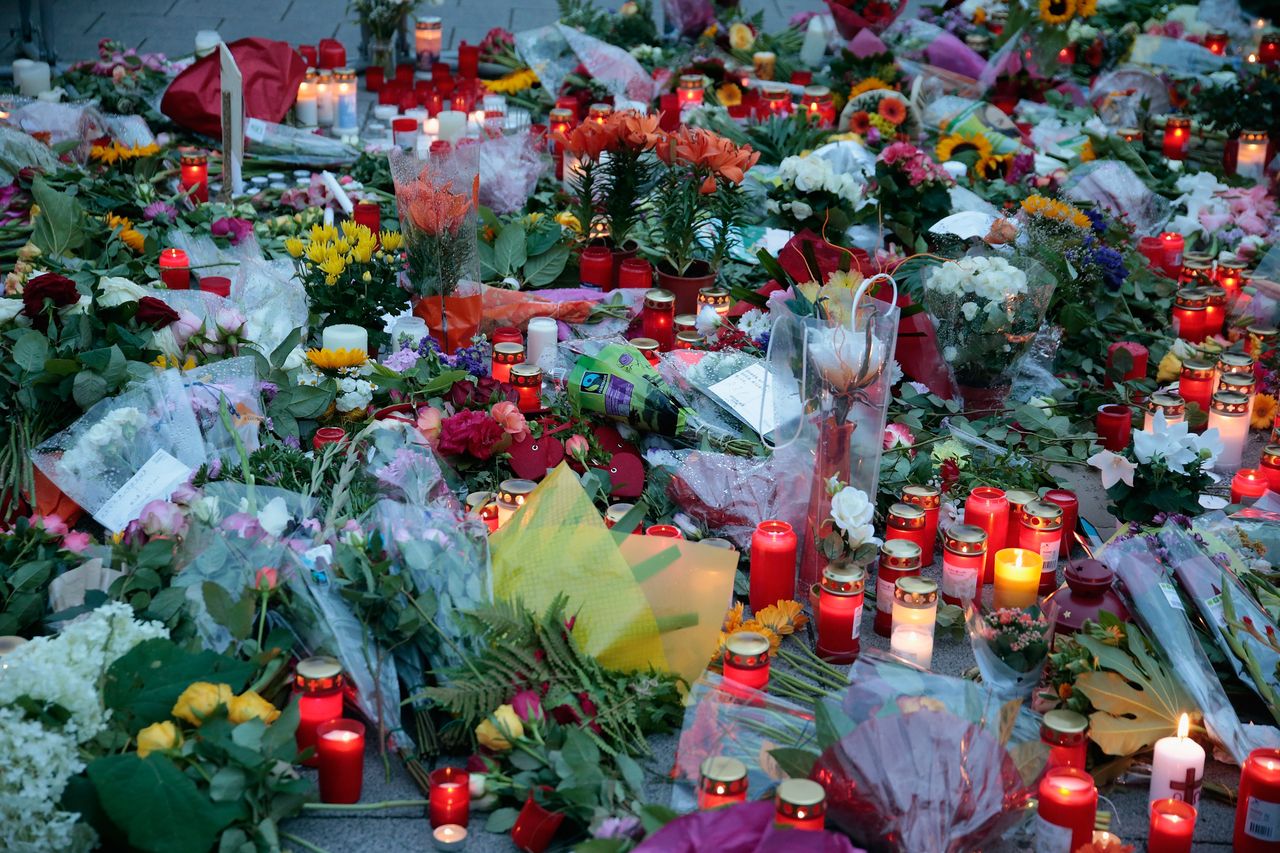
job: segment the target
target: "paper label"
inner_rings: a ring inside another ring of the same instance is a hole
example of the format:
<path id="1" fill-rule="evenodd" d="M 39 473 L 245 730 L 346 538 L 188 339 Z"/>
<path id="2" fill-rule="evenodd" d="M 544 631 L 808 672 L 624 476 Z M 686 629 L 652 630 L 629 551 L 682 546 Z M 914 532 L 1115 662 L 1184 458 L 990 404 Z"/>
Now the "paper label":
<path id="1" fill-rule="evenodd" d="M 1205 600 L 1205 608 L 1215 624 L 1220 628 L 1225 627 L 1225 619 L 1223 615 L 1223 603 L 1222 594 L 1217 594 Z"/>
<path id="2" fill-rule="evenodd" d="M 941 592 L 946 596 L 963 600 L 972 600 L 976 598 L 978 573 L 977 567 L 962 566 L 947 562 L 944 558 Z"/>
<path id="3" fill-rule="evenodd" d="M 777 422 L 777 403 L 774 393 L 776 382 L 767 381 L 767 371 L 762 363 L 756 363 L 710 386 L 707 391 L 737 418 L 762 436 L 768 436 L 775 429 Z M 783 403 L 787 411 L 800 412 L 800 402 L 797 394 L 789 393 Z"/>
<path id="4" fill-rule="evenodd" d="M 158 450 L 136 473 L 93 514 L 94 519 L 113 532 L 121 532 L 132 521 L 138 517 L 143 507 L 153 500 L 165 500 L 192 474 L 193 470 L 164 450 Z"/>
<path id="5" fill-rule="evenodd" d="M 1051 823 L 1037 814 L 1035 821 L 1035 836 L 1034 853 L 1071 853 L 1072 829 Z"/>
<path id="6" fill-rule="evenodd" d="M 1043 573 L 1049 573 L 1056 572 L 1060 546 L 1060 539 L 1055 538 L 1051 541 L 1042 541 L 1039 549 L 1039 553 L 1043 561 Z"/>
<path id="7" fill-rule="evenodd" d="M 855 640 L 859 639 L 861 622 L 863 613 L 863 605 L 860 604 L 856 607 L 852 624 L 852 633 L 851 638 Z"/>
<path id="8" fill-rule="evenodd" d="M 255 118 L 248 118 L 245 123 L 244 136 L 253 141 L 261 142 L 265 141 L 267 130 L 267 125 L 263 120 Z"/>
<path id="9" fill-rule="evenodd" d="M 1168 582 L 1161 582 L 1159 586 L 1170 606 L 1180 611 L 1184 611 L 1185 609 L 1173 584 Z"/>
<path id="10" fill-rule="evenodd" d="M 1265 841 L 1273 841 L 1280 840 L 1280 803 L 1269 802 L 1250 796 L 1248 800 L 1244 830 L 1245 834 L 1249 837 Z"/>
<path id="11" fill-rule="evenodd" d="M 876 587 L 876 604 L 878 612 L 888 613 L 892 613 L 893 594 L 895 586 L 894 581 L 877 578 Z"/>

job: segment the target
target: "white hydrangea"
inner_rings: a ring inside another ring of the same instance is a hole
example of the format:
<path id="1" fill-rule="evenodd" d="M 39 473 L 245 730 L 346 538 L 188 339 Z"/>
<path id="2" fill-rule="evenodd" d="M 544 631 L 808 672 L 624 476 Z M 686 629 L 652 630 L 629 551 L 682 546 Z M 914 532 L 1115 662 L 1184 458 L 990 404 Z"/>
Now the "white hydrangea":
<path id="1" fill-rule="evenodd" d="M 338 394 L 336 401 L 336 406 L 339 412 L 350 412 L 366 408 L 372 400 L 373 384 L 366 380 L 352 377 L 343 377 L 337 380 Z"/>
<path id="2" fill-rule="evenodd" d="M 1028 286 L 1026 274 L 1002 257 L 973 256 L 942 264 L 926 281 L 926 289 L 941 294 L 959 297 L 970 294 L 987 303 L 999 303 L 1027 292 Z M 972 312 L 975 316 L 979 306 L 975 305 Z M 972 319 L 967 312 L 966 319 Z"/>
<path id="3" fill-rule="evenodd" d="M 0 754 L 6 758 L 0 765 L 0 849 L 8 851 L 81 851 L 91 849 L 96 836 L 87 825 L 78 825 L 79 814 L 60 811 L 55 807 L 70 778 L 84 769 L 74 739 L 65 733 L 46 728 L 39 723 L 25 718 L 24 712 L 12 708 L 0 708 Z"/>

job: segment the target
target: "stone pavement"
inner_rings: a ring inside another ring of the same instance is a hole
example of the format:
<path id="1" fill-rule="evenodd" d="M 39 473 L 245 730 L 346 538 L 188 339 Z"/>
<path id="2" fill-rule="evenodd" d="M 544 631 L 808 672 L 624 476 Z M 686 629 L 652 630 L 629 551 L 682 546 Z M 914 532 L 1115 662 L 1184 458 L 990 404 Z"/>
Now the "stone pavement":
<path id="1" fill-rule="evenodd" d="M 48 0 L 54 12 L 54 47 L 62 64 L 96 56 L 97 42 L 106 36 L 149 52 L 162 52 L 175 57 L 191 53 L 197 30 L 216 29 L 227 42 L 252 35 L 311 45 L 325 36 L 340 39 L 354 63 L 361 35 L 347 10 L 348 0 Z M 451 49 L 464 40 L 475 44 L 494 26 L 515 31 L 545 25 L 556 19 L 557 0 L 444 0 L 440 7 L 421 2 L 419 12 L 441 16 L 444 22 L 444 49 Z M 766 28 L 780 28 L 795 12 L 823 8 L 819 0 L 742 0 L 742 6 L 750 12 L 764 10 Z M 0 64 L 6 69 L 14 57 L 18 42 L 19 0 L 0 0 Z M 597 0 L 602 7 L 616 7 L 622 0 Z M 34 8 L 41 0 L 31 0 Z"/>

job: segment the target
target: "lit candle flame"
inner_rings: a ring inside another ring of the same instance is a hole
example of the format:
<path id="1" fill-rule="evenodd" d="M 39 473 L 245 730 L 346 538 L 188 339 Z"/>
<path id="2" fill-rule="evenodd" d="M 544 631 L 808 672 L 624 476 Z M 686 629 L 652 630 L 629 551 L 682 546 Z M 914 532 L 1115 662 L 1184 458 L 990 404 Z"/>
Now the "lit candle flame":
<path id="1" fill-rule="evenodd" d="M 1177 735 L 1180 738 L 1184 739 L 1188 737 L 1189 733 L 1189 715 L 1184 712 L 1180 717 L 1178 726 Z"/>

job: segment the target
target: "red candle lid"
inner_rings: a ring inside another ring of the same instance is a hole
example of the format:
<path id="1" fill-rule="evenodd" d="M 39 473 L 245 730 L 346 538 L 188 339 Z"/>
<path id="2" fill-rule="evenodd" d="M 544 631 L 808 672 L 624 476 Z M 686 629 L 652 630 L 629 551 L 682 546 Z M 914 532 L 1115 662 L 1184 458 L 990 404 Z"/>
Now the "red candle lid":
<path id="1" fill-rule="evenodd" d="M 1087 559 L 1068 564 L 1064 570 L 1064 578 L 1072 591 L 1087 596 L 1099 596 L 1112 587 L 1115 575 L 1113 571 L 1100 561 L 1092 559 Z"/>
<path id="2" fill-rule="evenodd" d="M 392 128 L 394 132 L 408 132 L 415 131 L 418 127 L 418 121 L 413 118 L 397 118 L 392 120 Z"/>
<path id="3" fill-rule="evenodd" d="M 199 289 L 204 292 L 211 292 L 223 297 L 229 297 L 231 282 L 229 278 L 221 276 L 204 276 L 199 279 Z"/>

